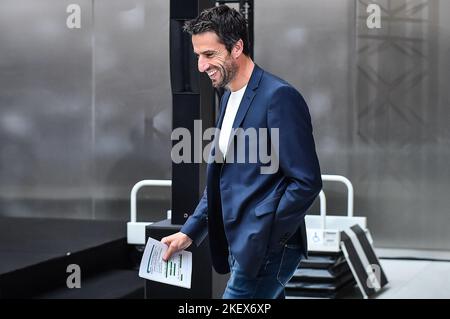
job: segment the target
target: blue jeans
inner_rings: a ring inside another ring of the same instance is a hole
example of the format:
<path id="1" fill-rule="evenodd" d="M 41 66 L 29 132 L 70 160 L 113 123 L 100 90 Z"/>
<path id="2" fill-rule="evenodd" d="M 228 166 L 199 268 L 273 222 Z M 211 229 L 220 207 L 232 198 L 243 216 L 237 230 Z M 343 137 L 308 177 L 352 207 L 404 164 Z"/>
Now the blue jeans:
<path id="1" fill-rule="evenodd" d="M 229 259 L 231 274 L 222 298 L 225 299 L 285 299 L 284 288 L 287 282 L 291 279 L 301 260 L 304 256 L 300 247 L 295 245 L 285 245 L 283 249 L 277 253 L 269 253 L 264 259 L 257 276 L 254 278 L 249 277 L 244 273 L 234 257 L 230 254 Z"/>

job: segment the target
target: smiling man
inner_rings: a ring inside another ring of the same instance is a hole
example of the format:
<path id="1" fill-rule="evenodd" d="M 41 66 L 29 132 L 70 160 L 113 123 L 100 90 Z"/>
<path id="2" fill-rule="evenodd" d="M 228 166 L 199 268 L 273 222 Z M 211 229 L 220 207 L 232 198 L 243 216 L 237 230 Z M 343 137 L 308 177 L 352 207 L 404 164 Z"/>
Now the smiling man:
<path id="1" fill-rule="evenodd" d="M 315 148 L 310 117 L 307 105 L 298 91 L 285 81 L 265 71 L 255 64 L 249 56 L 249 44 L 245 19 L 239 12 L 223 5 L 203 11 L 196 19 L 186 22 L 185 31 L 191 34 L 194 51 L 198 58 L 198 70 L 208 74 L 214 87 L 227 89 L 220 102 L 220 113 L 216 127 L 221 128 L 214 138 L 216 142 L 211 151 L 211 156 L 221 156 L 224 160 L 207 164 L 207 187 L 194 213 L 189 218 L 179 232 L 162 239 L 169 247 L 163 259 L 167 260 L 175 252 L 189 247 L 193 241 L 198 246 L 208 233 L 213 265 L 218 273 L 232 273 L 222 298 L 284 298 L 284 286 L 291 278 L 299 263 L 307 254 L 306 232 L 304 218 L 306 212 L 322 188 L 321 174 Z M 263 174 L 260 169 L 263 163 L 248 161 L 253 149 L 248 148 L 245 153 L 247 161 L 236 163 L 229 158 L 233 150 L 236 132 L 240 129 L 278 129 L 277 146 L 272 135 L 267 137 L 267 144 L 271 146 L 272 154 L 279 161 L 279 169 L 269 174 Z"/>
<path id="2" fill-rule="evenodd" d="M 199 26 L 192 26 L 192 41 L 195 53 L 198 58 L 198 68 L 200 72 L 206 72 L 210 78 L 214 87 L 219 88 L 225 87 L 234 92 L 246 86 L 254 68 L 254 63 L 248 55 L 249 53 L 248 43 L 246 44 L 240 39 L 234 42 L 233 46 L 228 48 L 225 44 L 221 43 L 219 36 L 215 32 L 211 31 L 196 33 L 195 28 Z"/>

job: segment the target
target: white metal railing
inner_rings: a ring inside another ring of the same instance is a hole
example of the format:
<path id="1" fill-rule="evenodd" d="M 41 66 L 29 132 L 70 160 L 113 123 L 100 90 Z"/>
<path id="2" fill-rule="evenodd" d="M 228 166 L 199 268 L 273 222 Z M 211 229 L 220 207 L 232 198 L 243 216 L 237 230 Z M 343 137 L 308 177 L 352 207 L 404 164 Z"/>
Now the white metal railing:
<path id="1" fill-rule="evenodd" d="M 319 194 L 320 206 L 320 214 L 322 222 L 322 228 L 326 229 L 326 198 L 325 194 L 322 189 Z"/>
<path id="2" fill-rule="evenodd" d="M 343 183 L 347 189 L 347 216 L 335 215 L 327 215 L 326 200 L 325 194 L 321 195 L 319 192 L 320 202 L 320 216 L 314 215 L 306 215 L 305 218 L 306 229 L 308 241 L 308 250 L 318 252 L 339 252 L 341 249 L 340 244 L 341 240 L 340 235 L 342 231 L 357 224 L 366 231 L 367 229 L 367 218 L 362 216 L 356 217 L 354 215 L 354 191 L 352 183 L 346 177 L 338 175 L 322 175 L 322 181 L 327 181 Z M 368 241 L 371 241 L 370 236 Z"/>
<path id="3" fill-rule="evenodd" d="M 151 224 L 151 222 L 137 222 L 137 195 L 139 190 L 143 187 L 172 187 L 172 180 L 143 180 L 136 183 L 133 187 L 131 191 L 130 198 L 130 222 L 127 223 L 127 243 L 132 244 L 145 245 L 145 229 L 147 225 Z"/>
<path id="4" fill-rule="evenodd" d="M 130 199 L 130 221 L 132 222 L 136 222 L 137 218 L 137 204 L 136 200 L 138 191 L 143 187 L 151 186 L 156 187 L 171 187 L 173 181 L 169 180 L 143 180 L 141 181 L 140 181 L 134 185 L 131 191 Z"/>
<path id="5" fill-rule="evenodd" d="M 143 187 L 172 187 L 172 180 L 143 180 L 136 183 L 131 190 L 130 199 L 130 221 L 127 225 L 127 239 L 129 244 L 145 244 L 145 227 L 152 222 L 137 222 L 137 195 L 139 190 Z M 321 175 L 323 181 L 335 181 L 344 183 L 346 185 L 348 192 L 348 198 L 347 217 L 353 217 L 353 208 L 354 192 L 352 184 L 346 177 L 337 175 Z M 326 227 L 326 198 L 325 194 L 322 190 L 319 194 L 320 206 L 321 225 L 324 230 Z"/>
<path id="6" fill-rule="evenodd" d="M 343 176 L 337 175 L 322 175 L 322 180 L 325 181 L 333 181 L 340 182 L 346 185 L 347 189 L 347 207 L 347 217 L 353 217 L 353 213 L 354 195 L 354 191 L 353 186 L 349 179 Z"/>

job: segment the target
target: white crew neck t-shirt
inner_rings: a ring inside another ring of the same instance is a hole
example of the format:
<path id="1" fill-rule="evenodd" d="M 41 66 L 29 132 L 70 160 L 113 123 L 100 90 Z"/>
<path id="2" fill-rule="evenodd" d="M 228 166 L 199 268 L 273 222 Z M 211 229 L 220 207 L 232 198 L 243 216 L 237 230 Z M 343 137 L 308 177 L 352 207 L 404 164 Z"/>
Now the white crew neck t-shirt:
<path id="1" fill-rule="evenodd" d="M 224 117 L 220 131 L 219 142 L 219 148 L 224 158 L 227 151 L 229 141 L 230 137 L 233 127 L 232 128 L 240 104 L 246 89 L 248 85 L 246 85 L 237 91 L 231 93 L 229 98 L 227 104 Z"/>

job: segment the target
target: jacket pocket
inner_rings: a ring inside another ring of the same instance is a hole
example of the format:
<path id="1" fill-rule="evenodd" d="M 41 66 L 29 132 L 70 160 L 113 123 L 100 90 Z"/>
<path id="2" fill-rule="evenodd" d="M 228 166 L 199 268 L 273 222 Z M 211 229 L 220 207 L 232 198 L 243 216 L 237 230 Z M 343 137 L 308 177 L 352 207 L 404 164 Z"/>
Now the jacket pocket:
<path id="1" fill-rule="evenodd" d="M 255 215 L 258 216 L 262 216 L 276 211 L 281 196 L 276 196 L 276 197 L 266 200 L 257 205 L 255 209 Z"/>

